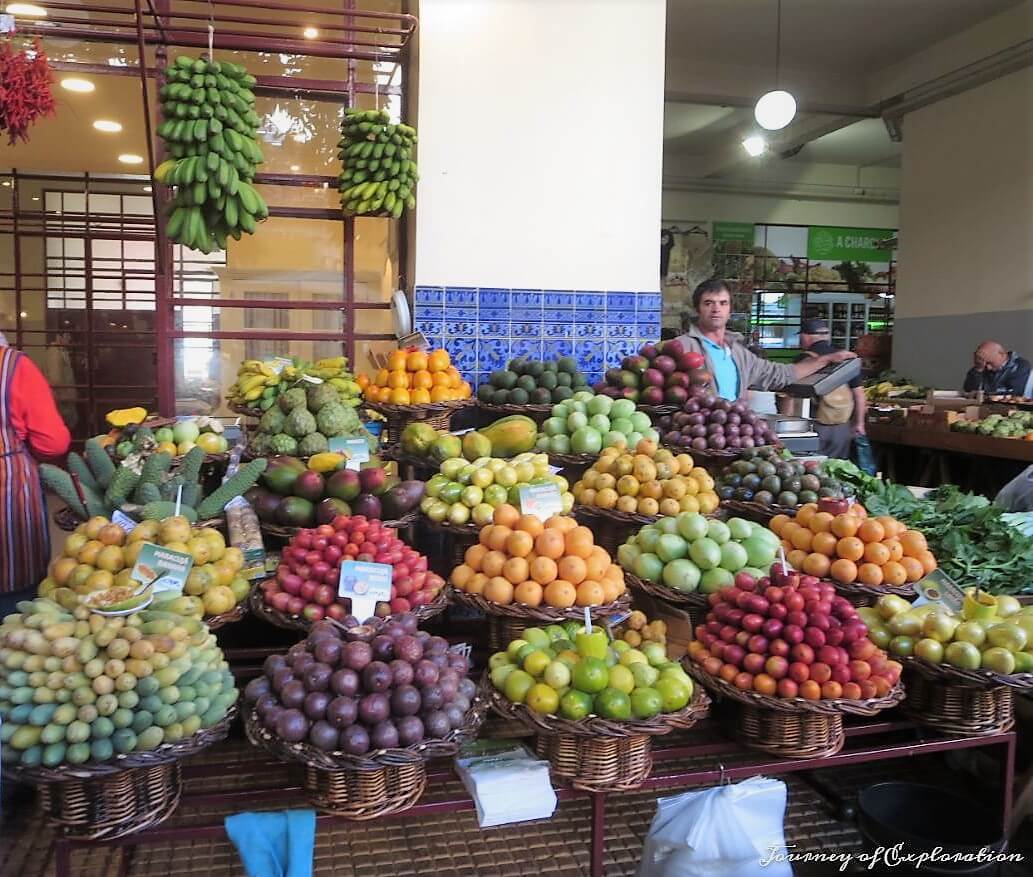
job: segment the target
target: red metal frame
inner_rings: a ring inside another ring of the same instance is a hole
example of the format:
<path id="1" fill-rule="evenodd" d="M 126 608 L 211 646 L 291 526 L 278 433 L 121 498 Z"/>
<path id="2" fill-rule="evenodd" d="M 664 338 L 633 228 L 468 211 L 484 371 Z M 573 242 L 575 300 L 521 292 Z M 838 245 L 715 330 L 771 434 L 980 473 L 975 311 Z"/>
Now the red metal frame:
<path id="1" fill-rule="evenodd" d="M 705 737 L 717 724 L 709 719 L 687 735 L 699 742 L 653 749 L 654 772 L 641 787 L 643 791 L 660 791 L 748 778 L 752 776 L 786 774 L 860 763 L 867 763 L 988 746 L 1003 746 L 1002 773 L 1002 823 L 1005 836 L 1010 826 L 1017 733 L 1010 731 L 984 737 L 934 736 L 908 721 L 874 720 L 846 727 L 847 745 L 842 751 L 829 757 L 805 759 L 780 759 L 746 750 L 732 741 Z M 55 842 L 56 877 L 71 877 L 71 853 L 76 847 L 103 845 L 123 847 L 122 872 L 127 873 L 133 847 L 146 844 L 210 840 L 224 837 L 225 829 L 220 821 L 174 826 L 163 825 L 110 841 L 81 841 L 59 837 Z M 298 786 L 270 786 L 227 792 L 184 794 L 180 803 L 184 811 L 203 806 L 231 804 L 238 809 L 265 809 L 272 805 L 305 804 L 304 790 Z M 565 786 L 555 789 L 559 801 L 590 797 L 592 802 L 591 877 L 603 877 L 606 825 L 605 814 L 606 794 L 585 792 Z M 279 764 L 260 755 L 254 760 L 236 760 L 183 767 L 184 778 L 240 775 L 244 770 L 256 774 Z M 379 819 L 398 818 L 410 820 L 424 815 L 474 810 L 473 799 L 465 796 L 419 803 L 406 810 Z M 726 766 L 718 762 L 705 769 L 664 771 L 663 764 L 678 759 L 704 757 L 711 759 L 745 756 L 749 760 Z M 428 769 L 427 786 L 456 777 L 450 762 L 436 760 Z M 337 816 L 318 814 L 316 828 L 348 821 Z"/>

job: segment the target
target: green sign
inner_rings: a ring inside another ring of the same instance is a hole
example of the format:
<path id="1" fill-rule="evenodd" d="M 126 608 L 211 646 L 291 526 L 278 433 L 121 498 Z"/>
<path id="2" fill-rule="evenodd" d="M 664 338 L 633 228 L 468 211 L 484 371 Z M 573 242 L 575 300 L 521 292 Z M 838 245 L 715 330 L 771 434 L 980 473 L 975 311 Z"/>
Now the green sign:
<path id="1" fill-rule="evenodd" d="M 713 242 L 719 249 L 726 243 L 736 243 L 741 245 L 740 249 L 744 251 L 752 250 L 755 240 L 755 227 L 753 223 L 725 222 L 713 222 Z"/>
<path id="2" fill-rule="evenodd" d="M 894 236 L 895 231 L 891 229 L 856 228 L 821 226 L 813 226 L 808 229 L 808 242 L 807 255 L 809 260 L 838 262 L 847 261 L 876 262 L 890 262 L 892 250 L 875 248 L 875 243 Z"/>
<path id="3" fill-rule="evenodd" d="M 187 553 L 173 550 L 151 543 L 144 543 L 130 574 L 132 580 L 144 585 L 151 585 L 156 593 L 162 591 L 171 591 L 182 592 L 184 585 L 193 565 L 193 556 Z"/>

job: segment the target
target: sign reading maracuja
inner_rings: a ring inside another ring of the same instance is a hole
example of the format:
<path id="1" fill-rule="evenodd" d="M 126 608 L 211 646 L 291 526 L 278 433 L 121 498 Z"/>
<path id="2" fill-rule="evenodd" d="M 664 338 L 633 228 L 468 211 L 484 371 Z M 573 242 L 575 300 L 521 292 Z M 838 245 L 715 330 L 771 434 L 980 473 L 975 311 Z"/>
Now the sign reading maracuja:
<path id="1" fill-rule="evenodd" d="M 843 261 L 888 262 L 891 254 L 889 250 L 876 248 L 875 243 L 891 237 L 896 233 L 891 229 L 851 228 L 845 227 L 813 226 L 808 229 L 807 256 L 811 261 Z"/>

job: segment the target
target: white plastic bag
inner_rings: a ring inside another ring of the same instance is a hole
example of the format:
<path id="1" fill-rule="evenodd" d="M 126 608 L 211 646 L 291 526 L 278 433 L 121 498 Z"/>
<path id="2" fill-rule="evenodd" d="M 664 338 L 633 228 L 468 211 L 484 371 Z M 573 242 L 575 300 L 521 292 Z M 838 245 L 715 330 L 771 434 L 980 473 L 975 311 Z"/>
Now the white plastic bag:
<path id="1" fill-rule="evenodd" d="M 786 861 L 783 822 L 787 798 L 786 783 L 772 778 L 755 777 L 734 785 L 722 785 L 657 800 L 658 808 L 645 841 L 642 860 L 636 877 L 792 877 L 792 866 Z"/>

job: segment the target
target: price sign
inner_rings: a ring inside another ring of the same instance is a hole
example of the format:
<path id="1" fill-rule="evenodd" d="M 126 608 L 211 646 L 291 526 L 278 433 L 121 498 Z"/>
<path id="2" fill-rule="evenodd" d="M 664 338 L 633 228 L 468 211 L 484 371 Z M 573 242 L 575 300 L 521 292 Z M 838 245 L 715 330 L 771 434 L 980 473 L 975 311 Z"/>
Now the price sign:
<path id="1" fill-rule="evenodd" d="M 963 604 L 964 592 L 958 584 L 940 569 L 936 569 L 912 586 L 918 597 L 912 605 L 918 606 L 927 603 L 939 603 L 953 612 L 960 612 Z"/>
<path id="2" fill-rule="evenodd" d="M 145 586 L 150 585 L 155 592 L 182 592 L 193 565 L 193 557 L 188 553 L 168 549 L 152 543 L 144 543 L 130 574 L 132 580 Z"/>
<path id="3" fill-rule="evenodd" d="M 562 502 L 557 484 L 552 483 L 547 484 L 541 484 L 523 485 L 519 487 L 519 499 L 522 513 L 534 515 L 543 521 L 551 517 L 562 513 Z"/>
<path id="4" fill-rule="evenodd" d="M 361 469 L 361 463 L 366 462 L 370 459 L 369 445 L 366 439 L 361 437 L 336 437 L 328 440 L 328 447 L 331 452 L 347 454 L 349 458 L 346 463 L 346 468 L 356 470 Z"/>
<path id="5" fill-rule="evenodd" d="M 351 601 L 352 615 L 361 620 L 373 617 L 377 602 L 390 602 L 393 569 L 390 565 L 349 560 L 341 563 L 339 578 L 338 596 L 345 597 Z"/>
<path id="6" fill-rule="evenodd" d="M 131 532 L 137 526 L 137 522 L 119 510 L 115 510 L 112 516 L 112 522 L 118 525 L 127 534 Z"/>
<path id="7" fill-rule="evenodd" d="M 430 346 L 428 341 L 422 332 L 414 332 L 399 338 L 398 343 L 399 348 L 403 349 L 408 348 L 413 348 L 417 350 L 427 350 Z"/>

